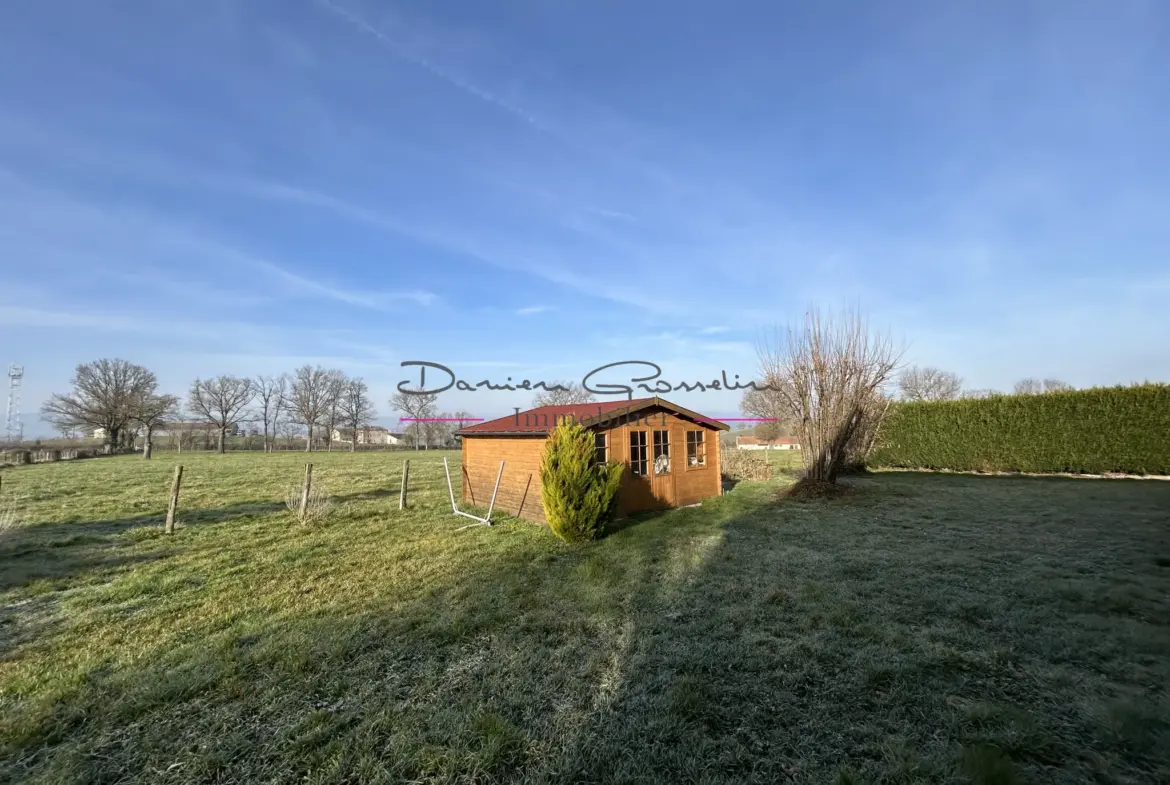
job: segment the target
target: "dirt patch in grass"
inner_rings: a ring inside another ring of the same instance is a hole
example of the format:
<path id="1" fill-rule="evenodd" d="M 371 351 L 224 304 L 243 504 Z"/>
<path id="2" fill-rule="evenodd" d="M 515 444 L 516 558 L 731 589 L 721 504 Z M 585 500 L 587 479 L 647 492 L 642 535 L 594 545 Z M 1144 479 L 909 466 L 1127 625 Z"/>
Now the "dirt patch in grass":
<path id="1" fill-rule="evenodd" d="M 807 501 L 833 499 L 854 495 L 858 489 L 852 485 L 841 483 L 831 483 L 826 481 L 802 478 L 779 492 L 782 499 L 797 501 Z"/>

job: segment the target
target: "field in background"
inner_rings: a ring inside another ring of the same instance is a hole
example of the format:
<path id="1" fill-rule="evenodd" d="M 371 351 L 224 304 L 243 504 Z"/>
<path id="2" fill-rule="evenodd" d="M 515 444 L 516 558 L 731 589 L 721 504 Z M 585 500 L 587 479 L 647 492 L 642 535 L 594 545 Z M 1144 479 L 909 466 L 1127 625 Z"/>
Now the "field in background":
<path id="1" fill-rule="evenodd" d="M 700 507 L 642 516 L 588 547 L 566 549 L 546 529 L 515 521 L 456 532 L 467 521 L 450 516 L 439 453 L 312 454 L 316 477 L 337 500 L 335 518 L 313 529 L 296 526 L 282 507 L 286 489 L 299 481 L 306 455 L 186 455 L 179 531 L 168 538 L 159 529 L 175 454 L 147 462 L 132 456 L 5 469 L 2 498 L 14 500 L 20 524 L 0 533 L 0 782 L 251 782 L 542 781 L 1149 782 L 1170 780 L 1170 548 L 1170 483 L 904 474 L 893 471 L 851 480 L 857 492 L 838 501 L 777 503 L 778 483 L 746 483 Z M 412 459 L 412 510 L 396 510 L 402 458 Z"/>
<path id="2" fill-rule="evenodd" d="M 783 472 L 794 472 L 800 470 L 802 466 L 801 452 L 792 450 L 765 450 L 761 451 L 746 451 L 764 455 L 774 469 Z"/>

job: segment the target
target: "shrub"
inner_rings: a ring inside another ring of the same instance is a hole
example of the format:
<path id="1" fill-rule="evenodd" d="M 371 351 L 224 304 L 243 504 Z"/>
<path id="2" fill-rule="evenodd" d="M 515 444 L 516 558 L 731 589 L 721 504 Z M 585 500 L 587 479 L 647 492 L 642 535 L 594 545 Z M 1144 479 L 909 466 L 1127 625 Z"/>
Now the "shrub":
<path id="1" fill-rule="evenodd" d="M 1147 384 L 1055 392 L 1033 395 L 1001 395 L 988 398 L 929 403 L 899 403 L 891 406 L 867 462 L 871 466 L 979 471 L 1159 474 L 1170 474 L 1170 384 Z"/>
<path id="2" fill-rule="evenodd" d="M 311 484 L 307 502 L 303 509 L 301 507 L 303 488 L 299 482 L 288 487 L 286 494 L 286 506 L 296 521 L 304 525 L 310 525 L 324 521 L 333 512 L 333 503 L 324 486 L 318 483 Z"/>
<path id="3" fill-rule="evenodd" d="M 541 463 L 542 500 L 546 518 L 552 531 L 565 542 L 579 542 L 596 539 L 604 522 L 611 518 L 616 508 L 617 492 L 624 467 L 618 463 L 599 464 L 595 462 L 595 448 L 593 435 L 579 424 L 563 421 L 550 434 Z"/>
<path id="4" fill-rule="evenodd" d="M 738 481 L 753 480 L 766 480 L 772 477 L 772 466 L 764 455 L 754 452 L 736 449 L 729 449 L 722 453 L 720 460 L 722 477 Z"/>

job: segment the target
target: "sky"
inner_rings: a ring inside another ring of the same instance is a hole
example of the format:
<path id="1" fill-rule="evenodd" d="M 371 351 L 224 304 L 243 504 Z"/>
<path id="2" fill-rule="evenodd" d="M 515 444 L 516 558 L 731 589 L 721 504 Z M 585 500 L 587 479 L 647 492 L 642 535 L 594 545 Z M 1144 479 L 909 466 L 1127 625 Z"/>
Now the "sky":
<path id="1" fill-rule="evenodd" d="M 776 2 L 768 0 L 498 0 L 492 3 L 380 0 L 44 0 L 3 5 L 0 22 L 0 360 L 25 366 L 22 400 L 26 433 L 48 432 L 36 413 L 49 393 L 65 391 L 77 363 L 118 356 L 155 370 L 163 390 L 183 394 L 195 377 L 279 373 L 310 362 L 366 378 L 386 423 L 394 385 L 417 376 L 402 361 L 440 362 L 466 381 L 578 380 L 597 365 L 634 359 L 655 362 L 671 382 L 754 374 L 760 337 L 818 308 L 858 307 L 906 348 L 905 362 L 956 371 L 970 388 L 1008 389 L 1023 376 L 1056 377 L 1080 387 L 1169 378 L 1170 364 L 1170 6 L 1160 2 Z M 491 418 L 528 404 L 527 394 L 482 391 L 442 394 L 440 407 Z M 738 394 L 707 391 L 667 396 L 711 416 L 737 415 Z"/>

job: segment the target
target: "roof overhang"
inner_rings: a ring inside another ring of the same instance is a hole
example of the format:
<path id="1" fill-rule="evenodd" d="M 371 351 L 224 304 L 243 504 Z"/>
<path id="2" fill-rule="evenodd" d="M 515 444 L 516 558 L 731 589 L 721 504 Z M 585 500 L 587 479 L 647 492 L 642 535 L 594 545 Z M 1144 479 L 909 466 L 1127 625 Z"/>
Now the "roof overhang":
<path id="1" fill-rule="evenodd" d="M 661 398 L 654 397 L 629 406 L 576 421 L 586 429 L 609 427 L 619 425 L 635 414 L 653 408 L 658 407 L 713 430 L 726 431 L 731 428 L 728 424 L 702 415 Z M 517 436 L 522 437 L 547 436 L 552 427 L 525 431 L 481 431 L 462 429 L 456 431 L 454 435 L 471 437 L 480 436 Z M 527 412 L 518 412 L 516 417 L 523 416 Z"/>

